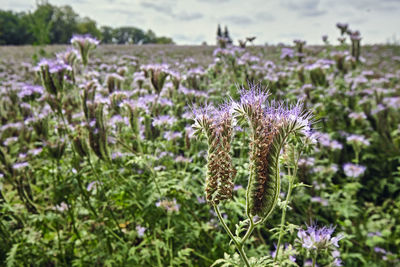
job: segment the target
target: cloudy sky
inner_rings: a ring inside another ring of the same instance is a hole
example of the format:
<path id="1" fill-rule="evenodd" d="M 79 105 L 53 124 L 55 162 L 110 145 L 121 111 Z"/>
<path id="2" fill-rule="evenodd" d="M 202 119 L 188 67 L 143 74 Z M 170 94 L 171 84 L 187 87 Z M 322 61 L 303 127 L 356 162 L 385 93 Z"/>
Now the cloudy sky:
<path id="1" fill-rule="evenodd" d="M 114 27 L 123 26 L 134 26 L 145 30 L 152 29 L 156 34 L 172 37 L 177 44 L 200 44 L 203 40 L 210 44 L 215 43 L 215 39 L 217 24 L 227 25 L 233 40 L 241 39 L 250 36 L 257 36 L 255 43 L 260 44 L 268 43 L 273 44 L 281 42 L 289 43 L 294 39 L 304 39 L 309 44 L 320 44 L 322 35 L 327 34 L 333 43 L 338 36 L 338 31 L 335 27 L 336 22 L 344 22 L 349 23 L 351 29 L 360 31 L 363 37 L 362 43 L 385 43 L 394 39 L 400 42 L 400 0 L 249 0 L 245 1 L 241 0 L 49 0 L 52 5 L 71 5 L 76 12 L 82 16 L 88 16 L 97 21 L 100 26 L 109 25 Z M 0 8 L 4 10 L 25 11 L 35 9 L 35 0 L 0 0 Z"/>

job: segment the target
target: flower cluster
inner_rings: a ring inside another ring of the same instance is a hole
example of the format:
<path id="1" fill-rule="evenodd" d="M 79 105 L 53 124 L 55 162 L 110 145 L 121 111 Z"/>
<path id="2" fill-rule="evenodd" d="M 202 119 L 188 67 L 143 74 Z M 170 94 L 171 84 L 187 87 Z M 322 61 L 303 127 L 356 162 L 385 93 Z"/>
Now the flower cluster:
<path id="1" fill-rule="evenodd" d="M 359 177 L 365 173 L 366 167 L 364 166 L 354 164 L 350 163 L 347 163 L 343 165 L 343 169 L 346 176 L 348 177 L 355 178 Z"/>
<path id="2" fill-rule="evenodd" d="M 309 253 L 313 256 L 320 255 L 321 251 L 329 252 L 332 262 L 331 266 L 342 266 L 341 263 L 340 254 L 337 249 L 339 246 L 338 242 L 345 237 L 341 234 L 334 236 L 332 235 L 336 227 L 325 227 L 319 228 L 315 225 L 310 225 L 312 226 L 308 226 L 306 230 L 302 229 L 298 230 L 296 242 Z"/>

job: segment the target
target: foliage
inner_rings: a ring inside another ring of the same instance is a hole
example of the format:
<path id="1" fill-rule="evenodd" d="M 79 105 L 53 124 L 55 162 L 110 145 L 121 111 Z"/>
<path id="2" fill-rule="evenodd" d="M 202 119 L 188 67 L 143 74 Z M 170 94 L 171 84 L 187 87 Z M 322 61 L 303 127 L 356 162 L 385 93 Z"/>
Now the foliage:
<path id="1" fill-rule="evenodd" d="M 244 237 L 251 224 L 246 213 L 246 185 L 253 166 L 263 166 L 257 154 L 251 154 L 252 143 L 265 141 L 251 138 L 247 118 L 233 128 L 230 150 L 220 150 L 223 156 L 231 155 L 230 170 L 236 169 L 231 201 L 221 201 L 216 214 L 206 203 L 207 143 L 193 136 L 193 109 L 206 106 L 218 106 L 228 100 L 239 101 L 241 95 L 235 83 L 248 87 L 247 81 L 259 81 L 260 86 L 268 86 L 270 98 L 295 104 L 300 98 L 317 119 L 311 136 L 317 140 L 312 149 L 303 146 L 295 134 L 273 159 L 280 170 L 280 186 L 273 212 L 265 223 L 256 225 L 241 247 L 247 255 L 250 266 L 309 266 L 312 259 L 319 266 L 337 266 L 339 257 L 345 266 L 399 266 L 400 236 L 400 142 L 399 135 L 400 111 L 398 47 L 363 46 L 359 63 L 348 54 L 350 47 L 345 43 L 339 46 L 310 47 L 303 44 L 301 60 L 292 47 L 286 47 L 294 52 L 280 59 L 280 47 L 216 48 L 191 48 L 193 58 L 189 58 L 185 47 L 130 47 L 90 46 L 86 67 L 82 63 L 82 55 L 71 47 L 54 55 L 54 47 L 46 47 L 47 60 L 33 62 L 31 53 L 22 58 L 20 51 L 10 47 L 0 65 L 0 266 L 241 266 L 242 260 L 234 243 L 217 221 L 221 217 L 234 236 Z M 248 158 L 249 153 L 256 162 L 252 165 Z M 223 169 L 219 168 L 222 179 Z"/>

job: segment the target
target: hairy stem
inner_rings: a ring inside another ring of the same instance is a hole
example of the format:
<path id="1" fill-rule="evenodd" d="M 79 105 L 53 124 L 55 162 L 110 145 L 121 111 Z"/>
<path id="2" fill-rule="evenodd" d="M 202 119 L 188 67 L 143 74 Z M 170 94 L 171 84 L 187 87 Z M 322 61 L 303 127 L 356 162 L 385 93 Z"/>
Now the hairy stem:
<path id="1" fill-rule="evenodd" d="M 287 207 L 290 200 L 293 187 L 295 178 L 297 176 L 298 162 L 298 161 L 300 157 L 300 153 L 295 153 L 293 150 L 293 156 L 294 168 L 293 173 L 291 176 L 290 169 L 291 168 L 288 168 L 289 180 L 289 184 L 288 191 L 284 205 L 282 212 L 281 222 L 280 227 L 276 253 L 275 256 L 274 261 L 278 260 L 277 259 L 281 244 L 282 239 L 284 232 L 284 228 L 286 216 Z"/>
<path id="2" fill-rule="evenodd" d="M 242 242 L 239 242 L 232 233 L 226 224 L 223 218 L 222 217 L 218 207 L 216 204 L 213 204 L 214 209 L 223 227 L 228 234 L 235 245 L 246 267 L 250 267 L 250 266 L 246 253 L 244 252 Z"/>

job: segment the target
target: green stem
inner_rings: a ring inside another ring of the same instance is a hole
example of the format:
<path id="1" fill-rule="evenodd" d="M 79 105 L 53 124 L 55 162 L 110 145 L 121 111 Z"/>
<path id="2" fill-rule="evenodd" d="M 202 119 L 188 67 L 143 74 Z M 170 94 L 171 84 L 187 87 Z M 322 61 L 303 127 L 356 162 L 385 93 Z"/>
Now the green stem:
<path id="1" fill-rule="evenodd" d="M 232 233 L 226 224 L 223 218 L 222 217 L 218 207 L 216 204 L 213 204 L 214 209 L 223 227 L 228 234 L 235 245 L 246 267 L 250 267 L 250 266 L 246 253 L 244 252 L 242 242 L 239 242 Z"/>
<path id="2" fill-rule="evenodd" d="M 172 262 L 173 256 L 172 246 L 170 246 L 169 233 L 171 216 L 169 212 L 168 214 L 167 223 L 167 233 L 166 242 L 168 247 L 170 259 L 170 266 L 172 266 Z"/>
<path id="3" fill-rule="evenodd" d="M 242 246 L 249 237 L 253 231 L 255 227 L 255 225 L 253 221 L 253 218 L 249 218 L 250 220 L 250 225 L 244 237 L 242 238 L 241 242 Z"/>
<path id="4" fill-rule="evenodd" d="M 111 206 L 110 208 L 107 202 L 106 208 L 109 212 L 111 216 L 112 222 L 113 220 L 116 226 L 119 231 L 120 235 L 124 235 L 122 230 L 111 208 Z M 99 186 L 103 189 L 101 190 L 105 192 L 105 190 L 99 176 L 92 163 L 90 159 L 90 156 L 87 157 L 87 159 L 91 169 L 97 179 Z M 125 243 L 119 236 L 114 233 L 112 229 L 108 229 L 110 228 L 105 224 L 105 226 L 110 232 L 110 233 L 120 241 L 124 243 Z"/>
<path id="5" fill-rule="evenodd" d="M 294 180 L 291 176 L 289 183 L 289 187 L 287 195 L 283 209 L 282 214 L 278 240 L 276 253 L 274 259 L 275 262 L 276 260 L 279 252 L 282 239 L 284 232 L 285 219 L 286 215 L 287 205 L 290 199 L 291 194 L 293 186 L 293 180 Z"/>
<path id="6" fill-rule="evenodd" d="M 293 156 L 294 168 L 293 175 L 290 174 L 290 168 L 288 168 L 289 180 L 289 186 L 288 191 L 283 209 L 282 214 L 278 240 L 276 253 L 274 259 L 275 262 L 277 259 L 281 244 L 282 239 L 284 232 L 284 228 L 286 216 L 287 207 L 290 200 L 293 187 L 295 178 L 297 176 L 298 162 L 298 161 L 300 157 L 300 152 L 299 154 L 298 152 L 296 157 L 294 150 L 293 152 Z"/>
<path id="7" fill-rule="evenodd" d="M 157 244 L 157 241 L 155 244 L 156 252 L 157 262 L 159 267 L 162 267 L 163 266 L 161 262 L 161 260 L 159 248 Z M 155 231 L 154 233 L 154 238 L 156 241 Z"/>

